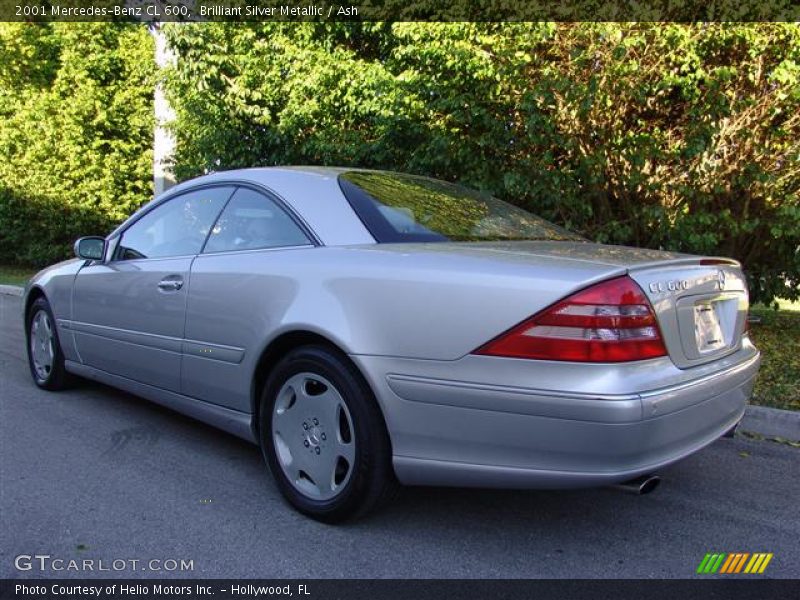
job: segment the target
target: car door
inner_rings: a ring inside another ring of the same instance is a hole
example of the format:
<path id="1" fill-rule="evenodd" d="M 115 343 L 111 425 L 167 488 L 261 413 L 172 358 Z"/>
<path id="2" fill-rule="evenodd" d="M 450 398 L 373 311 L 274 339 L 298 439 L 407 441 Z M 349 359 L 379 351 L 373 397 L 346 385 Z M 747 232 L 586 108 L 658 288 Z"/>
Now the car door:
<path id="1" fill-rule="evenodd" d="M 278 199 L 250 187 L 239 187 L 226 206 L 210 235 L 203 251 L 193 262 L 187 310 L 184 348 L 182 393 L 244 412 L 250 412 L 251 377 L 259 349 L 291 305 L 296 293 L 294 278 L 287 276 L 286 253 L 314 247 L 310 234 L 283 206 Z"/>
<path id="2" fill-rule="evenodd" d="M 145 213 L 123 231 L 109 261 L 89 263 L 77 273 L 73 290 L 73 319 L 71 325 L 80 359 L 85 364 L 107 372 L 171 391 L 180 391 L 181 347 L 183 337 L 188 281 L 192 261 L 202 248 L 214 222 L 234 189 L 231 185 L 196 189 L 171 198 Z"/>

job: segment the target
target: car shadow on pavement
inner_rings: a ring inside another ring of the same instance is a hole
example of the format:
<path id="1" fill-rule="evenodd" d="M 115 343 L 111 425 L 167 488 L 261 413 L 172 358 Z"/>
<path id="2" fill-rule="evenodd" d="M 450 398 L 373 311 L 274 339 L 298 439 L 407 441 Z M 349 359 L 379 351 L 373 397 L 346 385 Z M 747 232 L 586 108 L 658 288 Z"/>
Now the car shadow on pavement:
<path id="1" fill-rule="evenodd" d="M 651 496 L 634 497 L 609 488 L 594 488 L 574 490 L 513 490 L 431 487 L 401 487 L 396 497 L 378 511 L 361 521 L 372 526 L 382 522 L 388 525 L 397 520 L 403 521 L 405 514 L 412 515 L 418 523 L 421 511 L 427 513 L 424 521 L 435 527 L 435 523 L 461 521 L 473 523 L 512 518 L 529 525 L 537 522 L 551 524 L 568 521 L 591 511 L 595 519 L 614 518 L 621 502 L 642 503 L 652 502 L 661 490 L 657 489 Z M 82 400 L 88 398 L 102 403 L 105 408 L 123 412 L 132 425 L 111 432 L 106 453 L 144 452 L 168 439 L 174 443 L 190 444 L 207 453 L 209 460 L 225 459 L 234 460 L 252 476 L 259 471 L 271 489 L 277 491 L 256 445 L 167 408 L 97 382 L 80 381 L 78 390 Z M 283 504 L 282 510 L 292 510 Z"/>

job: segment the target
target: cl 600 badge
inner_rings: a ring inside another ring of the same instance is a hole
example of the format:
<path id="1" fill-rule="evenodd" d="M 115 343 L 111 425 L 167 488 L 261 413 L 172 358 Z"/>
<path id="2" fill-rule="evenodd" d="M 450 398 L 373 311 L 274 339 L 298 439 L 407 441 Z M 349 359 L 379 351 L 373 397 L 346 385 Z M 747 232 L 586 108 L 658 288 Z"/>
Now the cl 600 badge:
<path id="1" fill-rule="evenodd" d="M 653 293 L 668 292 L 675 292 L 688 289 L 690 283 L 686 280 L 670 280 L 662 282 L 654 282 L 649 284 L 649 290 Z"/>

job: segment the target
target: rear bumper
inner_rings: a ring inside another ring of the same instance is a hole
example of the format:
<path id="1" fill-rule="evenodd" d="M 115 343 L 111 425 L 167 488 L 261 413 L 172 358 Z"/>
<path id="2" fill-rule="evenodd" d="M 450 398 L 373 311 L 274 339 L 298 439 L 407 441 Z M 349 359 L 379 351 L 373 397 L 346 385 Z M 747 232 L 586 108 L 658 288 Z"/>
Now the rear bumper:
<path id="1" fill-rule="evenodd" d="M 395 471 L 400 481 L 407 484 L 521 488 L 569 488 L 609 484 L 652 472 L 692 454 L 720 437 L 741 419 L 761 360 L 756 350 L 749 345 L 715 371 L 708 369 L 680 382 L 627 394 L 611 393 L 607 389 L 595 394 L 535 389 L 430 376 L 434 368 L 430 361 L 416 374 L 396 372 L 409 364 L 393 364 L 391 359 L 372 357 L 353 357 L 367 373 L 383 408 L 393 445 Z M 651 381 L 675 380 L 659 361 L 651 362 Z M 440 373 L 459 371 L 454 361 Z M 643 385 L 648 378 L 639 375 L 638 384 Z M 576 366 L 575 378 L 582 377 Z"/>

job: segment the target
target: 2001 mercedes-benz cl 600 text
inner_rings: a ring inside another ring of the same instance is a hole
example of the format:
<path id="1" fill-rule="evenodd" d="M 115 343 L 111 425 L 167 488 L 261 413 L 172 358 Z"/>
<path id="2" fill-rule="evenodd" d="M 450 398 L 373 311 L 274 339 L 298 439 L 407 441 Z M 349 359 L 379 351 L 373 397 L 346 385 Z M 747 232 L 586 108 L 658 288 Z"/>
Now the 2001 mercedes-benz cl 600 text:
<path id="1" fill-rule="evenodd" d="M 100 381 L 167 406 L 259 444 L 280 490 L 295 508 L 330 523 L 365 512 L 387 497 L 398 481 L 403 484 L 529 488 L 565 488 L 623 483 L 646 476 L 704 447 L 735 427 L 743 414 L 759 366 L 759 354 L 746 333 L 748 292 L 737 261 L 591 243 L 517 207 L 460 186 L 423 177 L 376 171 L 308 167 L 250 169 L 216 173 L 180 184 L 142 208 L 107 237 L 83 237 L 75 244 L 77 258 L 41 271 L 27 286 L 23 303 L 31 371 L 37 386 L 55 391 L 76 375 Z"/>

